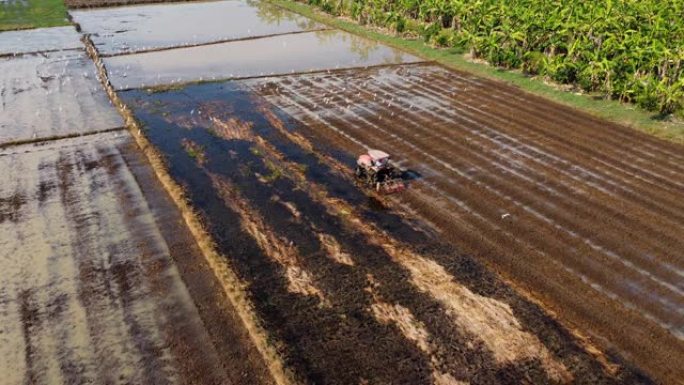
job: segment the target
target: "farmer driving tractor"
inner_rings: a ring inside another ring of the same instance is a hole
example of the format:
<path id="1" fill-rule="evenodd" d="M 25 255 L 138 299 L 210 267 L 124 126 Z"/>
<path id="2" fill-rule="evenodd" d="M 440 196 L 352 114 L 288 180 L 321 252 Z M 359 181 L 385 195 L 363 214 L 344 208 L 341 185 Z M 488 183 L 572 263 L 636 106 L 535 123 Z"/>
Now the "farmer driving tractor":
<path id="1" fill-rule="evenodd" d="M 390 159 L 390 155 L 382 151 L 376 150 L 369 150 L 366 154 L 360 155 L 357 160 L 356 175 L 357 179 L 365 182 L 370 187 L 381 193 L 388 194 L 395 193 L 401 191 L 405 188 L 402 178 L 402 172 L 397 168 L 393 166 Z"/>

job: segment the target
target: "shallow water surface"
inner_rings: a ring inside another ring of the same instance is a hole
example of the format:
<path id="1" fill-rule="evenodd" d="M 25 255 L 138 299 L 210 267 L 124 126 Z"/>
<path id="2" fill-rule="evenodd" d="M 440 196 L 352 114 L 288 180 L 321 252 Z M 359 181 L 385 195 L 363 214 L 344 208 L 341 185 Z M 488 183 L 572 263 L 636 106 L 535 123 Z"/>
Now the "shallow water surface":
<path id="1" fill-rule="evenodd" d="M 116 89 L 131 89 L 217 79 L 242 78 L 360 67 L 380 65 L 419 62 L 421 59 L 403 52 L 345 32 L 330 30 L 211 45 L 105 58 L 105 63 L 109 71 L 110 80 Z"/>
<path id="2" fill-rule="evenodd" d="M 92 10 L 72 11 L 72 15 L 86 33 L 91 34 L 94 42 L 101 54 L 108 55 L 134 52 L 155 49 L 212 43 L 216 42 L 320 29 L 324 26 L 298 15 L 267 4 L 249 1 L 228 1 L 136 6 Z"/>
<path id="3" fill-rule="evenodd" d="M 67 51 L 44 54 L 30 54 L 19 57 L 0 58 L 0 144 L 18 141 L 30 140 L 112 129 L 123 126 L 123 119 L 112 105 L 97 79 L 94 63 L 81 51 Z"/>
<path id="4" fill-rule="evenodd" d="M 65 27 L 43 28 L 27 30 L 0 32 L 0 55 L 15 54 L 34 52 L 50 51 L 82 48 L 83 44 L 80 40 L 80 36 L 73 26 L 66 26 Z"/>

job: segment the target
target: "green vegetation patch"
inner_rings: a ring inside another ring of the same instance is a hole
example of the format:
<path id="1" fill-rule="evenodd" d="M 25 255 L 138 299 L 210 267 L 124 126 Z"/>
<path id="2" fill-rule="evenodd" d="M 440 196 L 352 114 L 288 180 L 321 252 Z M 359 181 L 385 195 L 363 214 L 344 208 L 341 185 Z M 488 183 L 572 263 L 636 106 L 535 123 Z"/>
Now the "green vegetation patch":
<path id="1" fill-rule="evenodd" d="M 62 0 L 9 0 L 4 2 L 0 2 L 0 31 L 1 31 L 60 26 L 69 25 L 66 8 Z"/>
<path id="2" fill-rule="evenodd" d="M 188 139 L 183 139 L 181 143 L 186 153 L 191 157 L 197 161 L 199 165 L 204 165 L 207 160 L 207 156 L 204 147 Z"/>
<path id="3" fill-rule="evenodd" d="M 684 27 L 683 2 L 673 1 L 544 2 L 516 0 L 485 0 L 477 2 L 454 0 L 405 1 L 339 0 L 269 0 L 274 4 L 344 30 L 397 47 L 452 68 L 505 82 L 555 101 L 672 141 L 684 143 L 684 63 Z M 641 46 L 635 47 L 633 42 L 621 41 L 636 33 L 643 39 Z M 618 22 L 617 13 L 628 10 L 636 15 L 626 17 L 627 23 Z M 567 60 L 575 68 L 561 77 L 563 65 Z M 626 30 L 624 24 L 633 28 L 641 22 L 649 25 L 641 30 Z M 619 54 L 610 50 L 611 44 L 623 44 Z M 642 7 L 650 7 L 651 13 L 641 18 Z M 482 59 L 496 66 L 477 63 L 473 58 Z M 640 48 L 649 39 L 657 42 L 645 48 Z M 334 17 L 315 12 L 321 9 Z M 570 85 L 564 87 L 558 86 L 564 82 Z M 556 16 L 560 11 L 566 18 Z M 602 55 L 613 59 L 599 59 Z M 674 16 L 667 12 L 680 12 Z M 590 42 L 584 38 L 591 35 Z"/>

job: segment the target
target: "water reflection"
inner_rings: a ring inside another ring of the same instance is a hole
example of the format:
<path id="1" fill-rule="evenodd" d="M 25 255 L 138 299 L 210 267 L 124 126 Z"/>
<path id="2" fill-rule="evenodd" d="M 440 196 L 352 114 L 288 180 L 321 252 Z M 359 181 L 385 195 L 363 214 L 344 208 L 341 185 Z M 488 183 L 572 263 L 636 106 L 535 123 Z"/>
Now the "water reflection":
<path id="1" fill-rule="evenodd" d="M 257 14 L 263 22 L 274 25 L 280 25 L 287 22 L 295 23 L 300 29 L 305 30 L 320 29 L 322 25 L 311 19 L 306 18 L 292 12 L 288 11 L 283 8 L 275 6 L 260 1 L 248 0 L 245 3 L 257 9 Z"/>
<path id="2" fill-rule="evenodd" d="M 90 34 L 101 54 L 109 55 L 213 43 L 239 39 L 260 37 L 319 29 L 326 27 L 304 17 L 264 3 L 229 0 L 212 2 L 133 6 L 103 9 L 72 11 L 72 16 L 81 26 L 84 32 Z"/>
<path id="3" fill-rule="evenodd" d="M 244 78 L 337 69 L 420 62 L 421 59 L 392 48 L 340 31 L 329 30 L 288 35 L 220 44 L 105 58 L 105 63 L 108 69 L 112 83 L 117 89 L 127 89 L 224 79 Z"/>

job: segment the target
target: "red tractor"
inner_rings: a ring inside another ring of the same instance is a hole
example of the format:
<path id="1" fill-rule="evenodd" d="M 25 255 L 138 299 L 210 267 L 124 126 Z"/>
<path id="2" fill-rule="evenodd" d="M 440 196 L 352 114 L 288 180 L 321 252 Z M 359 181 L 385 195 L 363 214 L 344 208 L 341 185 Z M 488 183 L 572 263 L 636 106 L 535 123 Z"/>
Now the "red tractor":
<path id="1" fill-rule="evenodd" d="M 355 174 L 357 179 L 363 182 L 380 193 L 389 194 L 399 192 L 405 189 L 405 185 L 402 176 L 402 172 L 397 167 L 393 166 L 390 160 L 390 155 L 382 151 L 376 150 L 369 150 L 366 154 L 360 155 L 358 159 Z"/>

